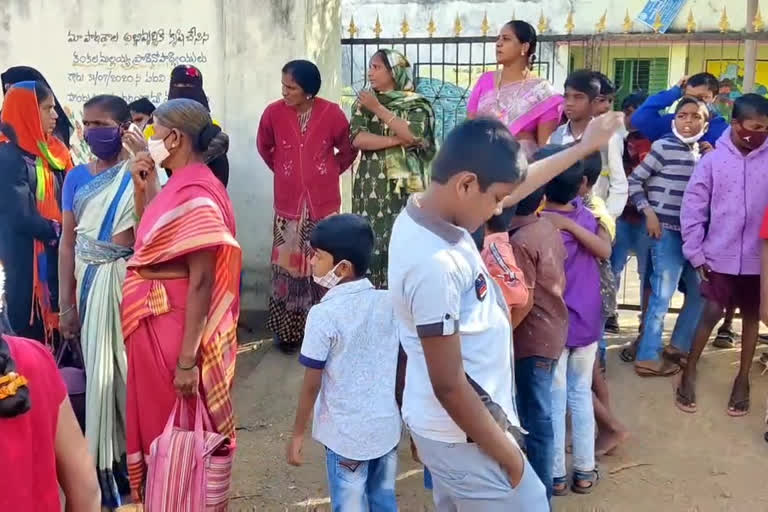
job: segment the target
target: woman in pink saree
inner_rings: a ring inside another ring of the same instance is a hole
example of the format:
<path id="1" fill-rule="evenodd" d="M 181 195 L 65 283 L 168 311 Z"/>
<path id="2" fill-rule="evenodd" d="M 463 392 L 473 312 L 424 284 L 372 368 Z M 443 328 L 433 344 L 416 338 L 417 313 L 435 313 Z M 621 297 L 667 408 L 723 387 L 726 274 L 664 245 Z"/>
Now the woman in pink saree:
<path id="1" fill-rule="evenodd" d="M 152 443 L 162 432 L 179 395 L 187 397 L 190 426 L 196 394 L 201 397 L 209 424 L 205 428 L 228 436 L 234 445 L 234 422 L 231 389 L 235 366 L 236 330 L 239 312 L 239 278 L 241 266 L 241 250 L 235 238 L 235 216 L 226 189 L 212 171 L 220 157 L 226 153 L 229 139 L 212 122 L 207 110 L 193 100 L 175 99 L 161 105 L 154 113 L 155 133 L 148 143 L 149 153 L 138 153 L 131 163 L 136 197 L 136 212 L 141 217 L 136 236 L 135 253 L 129 261 L 123 292 L 122 319 L 128 364 L 127 391 L 127 459 L 133 502 L 141 502 L 146 478 L 145 461 Z M 170 180 L 160 191 L 154 164 L 173 170 Z M 226 510 L 228 496 L 224 492 L 215 506 L 206 510 Z"/>
<path id="2" fill-rule="evenodd" d="M 546 80 L 531 76 L 530 71 L 535 58 L 537 39 L 536 31 L 531 25 L 523 21 L 513 20 L 506 24 L 500 31 L 496 45 L 497 62 L 503 67 L 499 70 L 487 72 L 481 75 L 472 92 L 467 107 L 468 117 L 491 117 L 501 120 L 520 143 L 529 160 L 539 146 L 545 145 L 553 132 L 560 122 L 563 110 L 563 97 L 555 91 L 551 84 Z"/>

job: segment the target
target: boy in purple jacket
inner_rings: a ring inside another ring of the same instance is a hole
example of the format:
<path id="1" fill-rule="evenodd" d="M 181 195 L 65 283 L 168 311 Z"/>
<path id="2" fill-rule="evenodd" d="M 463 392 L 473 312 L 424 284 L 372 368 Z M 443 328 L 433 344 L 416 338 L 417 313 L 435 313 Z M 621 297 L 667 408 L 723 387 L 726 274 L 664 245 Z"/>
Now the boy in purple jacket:
<path id="1" fill-rule="evenodd" d="M 696 332 L 686 368 L 676 392 L 676 406 L 686 412 L 696 412 L 695 384 L 697 373 L 697 363 L 714 327 L 728 307 L 738 307 L 742 314 L 742 346 L 739 372 L 734 382 L 727 411 L 730 416 L 745 416 L 750 410 L 749 374 L 758 338 L 760 299 L 760 267 L 761 259 L 759 234 L 763 215 L 768 205 L 768 152 L 768 99 L 755 94 L 747 94 L 735 100 L 730 127 L 717 142 L 716 148 L 701 159 L 685 191 L 681 214 L 684 255 L 697 270 L 702 280 L 701 293 L 706 301 Z"/>
<path id="2" fill-rule="evenodd" d="M 566 404 L 570 411 L 572 420 L 573 466 L 574 472 L 571 489 L 578 494 L 590 494 L 598 481 L 595 465 L 595 428 L 592 389 L 593 369 L 603 326 L 602 300 L 598 259 L 609 259 L 611 254 L 611 241 L 604 229 L 599 226 L 594 214 L 587 209 L 578 194 L 585 181 L 583 162 L 579 162 L 547 184 L 545 191 L 547 202 L 545 215 L 560 230 L 566 250 L 565 268 L 566 282 L 564 297 L 568 311 L 568 330 L 565 347 L 555 368 L 552 387 L 552 415 L 554 442 L 553 495 L 560 496 L 567 492 L 567 483 L 565 457 L 565 428 Z M 561 151 L 564 146 L 546 146 L 537 151 L 535 158 L 542 159 Z"/>

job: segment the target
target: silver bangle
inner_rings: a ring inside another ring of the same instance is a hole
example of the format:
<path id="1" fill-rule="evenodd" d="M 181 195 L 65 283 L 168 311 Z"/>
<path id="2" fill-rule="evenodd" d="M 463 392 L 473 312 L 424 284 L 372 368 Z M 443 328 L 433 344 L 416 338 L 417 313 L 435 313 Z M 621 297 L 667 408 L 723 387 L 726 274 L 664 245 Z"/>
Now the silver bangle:
<path id="1" fill-rule="evenodd" d="M 74 305 L 71 305 L 63 311 L 59 312 L 57 316 L 62 317 L 68 314 L 73 311 L 74 311 L 75 307 Z"/>

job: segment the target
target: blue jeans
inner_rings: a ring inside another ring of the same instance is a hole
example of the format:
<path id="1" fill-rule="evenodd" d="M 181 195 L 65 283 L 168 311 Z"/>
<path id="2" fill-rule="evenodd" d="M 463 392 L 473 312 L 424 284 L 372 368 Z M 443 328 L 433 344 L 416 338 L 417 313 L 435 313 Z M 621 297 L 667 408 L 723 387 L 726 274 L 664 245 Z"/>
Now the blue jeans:
<path id="1" fill-rule="evenodd" d="M 621 277 L 629 257 L 630 253 L 635 253 L 637 260 L 637 268 L 641 283 L 646 269 L 650 240 L 647 234 L 647 229 L 644 222 L 632 223 L 620 218 L 616 223 L 616 236 L 614 245 L 611 256 L 611 263 L 613 271 L 616 277 L 617 290 L 620 283 Z"/>
<path id="2" fill-rule="evenodd" d="M 326 448 L 326 461 L 332 512 L 394 512 L 398 511 L 395 492 L 395 485 L 397 466 L 397 446 L 388 453 L 380 458 L 364 461 L 358 461 L 347 459 Z"/>
<path id="3" fill-rule="evenodd" d="M 522 426 L 528 433 L 526 437 L 527 456 L 532 467 L 545 486 L 548 498 L 552 497 L 552 472 L 554 456 L 554 435 L 552 423 L 552 384 L 557 360 L 535 356 L 516 360 L 515 365 L 515 378 L 517 390 L 516 399 L 517 407 Z"/>
<path id="4" fill-rule="evenodd" d="M 595 439 L 595 427 L 592 388 L 593 369 L 598 345 L 596 342 L 584 347 L 572 348 L 565 348 L 556 366 L 552 387 L 552 420 L 554 432 L 554 457 L 552 475 L 557 478 L 566 476 L 565 442 L 566 406 L 571 413 L 573 456 L 573 467 L 575 471 L 589 472 L 595 469 L 594 443 Z"/>
<path id="5" fill-rule="evenodd" d="M 650 252 L 651 258 L 650 283 L 652 291 L 645 316 L 643 332 L 638 348 L 636 361 L 658 361 L 660 356 L 665 315 L 667 314 L 671 301 L 681 279 L 686 291 L 685 304 L 676 322 L 671 339 L 671 344 L 684 353 L 688 353 L 704 304 L 699 291 L 699 279 L 695 270 L 685 258 L 682 251 L 682 238 L 679 232 L 663 228 L 660 239 L 651 241 Z"/>

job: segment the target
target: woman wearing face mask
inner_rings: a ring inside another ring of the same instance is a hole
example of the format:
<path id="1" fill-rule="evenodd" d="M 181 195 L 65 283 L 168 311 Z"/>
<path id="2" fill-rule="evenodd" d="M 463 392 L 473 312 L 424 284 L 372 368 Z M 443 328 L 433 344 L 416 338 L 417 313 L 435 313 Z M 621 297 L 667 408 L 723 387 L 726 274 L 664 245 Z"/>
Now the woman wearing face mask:
<path id="1" fill-rule="evenodd" d="M 19 82 L 5 93 L 0 129 L 0 244 L 0 260 L 11 270 L 8 274 L 9 305 L 8 310 L 10 323 L 16 333 L 28 338 L 50 341 L 58 324 L 58 245 L 62 218 L 60 202 L 64 173 L 72 167 L 70 155 L 65 145 L 53 135 L 57 119 L 53 93 L 41 82 Z"/>
<path id="2" fill-rule="evenodd" d="M 312 282 L 310 260 L 312 254 L 309 242 L 309 236 L 318 222 L 328 216 L 339 212 L 341 204 L 339 177 L 354 161 L 358 153 L 352 146 L 349 139 L 349 123 L 338 105 L 317 97 L 321 84 L 320 72 L 314 64 L 305 60 L 289 61 L 282 69 L 283 99 L 273 103 L 266 108 L 262 116 L 257 137 L 257 146 L 260 154 L 274 176 L 274 238 L 272 254 L 272 288 L 269 301 L 269 314 L 267 326 L 274 334 L 278 347 L 285 352 L 295 352 L 299 347 L 304 335 L 304 326 L 308 310 L 319 301 L 324 291 Z"/>
<path id="3" fill-rule="evenodd" d="M 91 452 L 96 460 L 103 504 L 114 509 L 122 504 L 120 496 L 128 493 L 125 463 L 125 391 L 127 372 L 125 351 L 120 316 L 121 293 L 127 259 L 132 253 L 135 219 L 133 182 L 122 143 L 131 120 L 128 104 L 117 96 L 102 95 L 85 102 L 83 114 L 84 135 L 95 161 L 75 167 L 65 178 L 62 194 L 63 225 L 59 258 L 60 292 L 60 332 L 65 338 L 76 339 L 79 333 L 87 378 L 86 397 L 86 434 Z"/>
<path id="4" fill-rule="evenodd" d="M 363 151 L 360 164 L 354 177 L 352 201 L 352 212 L 368 218 L 376 235 L 374 252 L 368 277 L 377 288 L 387 288 L 388 247 L 392 226 L 396 217 L 405 206 L 410 194 L 423 191 L 426 186 L 428 168 L 436 150 L 434 138 L 434 112 L 428 100 L 415 92 L 410 75 L 410 64 L 404 55 L 394 50 L 381 49 L 372 56 L 369 64 L 368 77 L 373 91 L 360 91 L 358 102 L 354 105 L 350 131 L 353 145 Z"/>
<path id="5" fill-rule="evenodd" d="M 137 206 L 141 219 L 137 229 L 135 251 L 128 263 L 128 272 L 123 289 L 122 318 L 128 361 L 127 406 L 127 452 L 132 497 L 136 503 L 142 501 L 145 470 L 144 461 L 154 440 L 163 430 L 178 396 L 188 397 L 190 414 L 194 412 L 195 396 L 199 393 L 214 430 L 234 440 L 233 406 L 230 393 L 235 365 L 237 320 L 239 315 L 239 275 L 241 267 L 241 250 L 235 238 L 235 214 L 225 188 L 215 174 L 216 158 L 225 154 L 228 148 L 228 136 L 214 125 L 206 109 L 192 99 L 175 99 L 160 105 L 154 113 L 155 134 L 149 142 L 149 153 L 139 153 L 132 161 L 132 171 L 140 199 Z M 174 171 L 166 186 L 158 191 L 155 164 Z M 218 506 L 227 507 L 225 498 Z"/>
<path id="6" fill-rule="evenodd" d="M 531 71 L 534 63 L 537 43 L 537 35 L 534 27 L 524 21 L 514 20 L 503 26 L 496 41 L 496 61 L 503 67 L 499 70 L 487 72 L 481 76 L 472 91 L 467 107 L 469 118 L 485 116 L 499 119 L 505 124 L 520 143 L 529 160 L 538 147 L 546 144 L 559 123 L 563 110 L 563 98 L 547 80 L 532 76 Z"/>
<path id="7" fill-rule="evenodd" d="M 645 314 L 643 331 L 636 351 L 635 372 L 642 376 L 669 376 L 678 373 L 688 353 L 696 326 L 704 304 L 699 288 L 700 281 L 695 270 L 683 254 L 680 213 L 684 192 L 700 156 L 699 141 L 707 129 L 709 114 L 706 104 L 695 98 L 685 97 L 677 104 L 672 125 L 673 134 L 655 141 L 649 153 L 628 179 L 630 199 L 645 216 L 650 243 L 650 282 L 652 291 Z M 681 278 L 685 286 L 685 302 L 672 334 L 670 343 L 662 352 L 662 340 L 664 319 Z"/>

